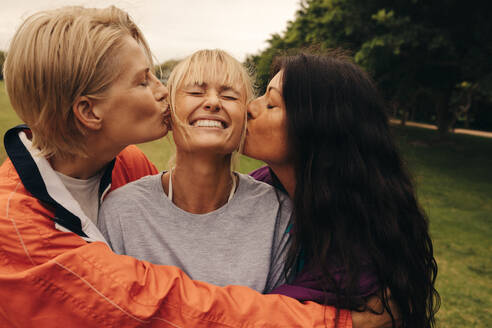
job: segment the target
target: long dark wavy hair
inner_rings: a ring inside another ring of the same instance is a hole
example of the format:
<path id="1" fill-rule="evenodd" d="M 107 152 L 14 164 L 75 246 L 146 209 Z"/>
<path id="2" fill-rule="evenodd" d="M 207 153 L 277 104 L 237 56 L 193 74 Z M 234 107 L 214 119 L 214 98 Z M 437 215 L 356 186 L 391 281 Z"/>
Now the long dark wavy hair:
<path id="1" fill-rule="evenodd" d="M 305 259 L 308 267 L 322 273 L 323 289 L 336 292 L 336 307 L 362 311 L 367 309 L 364 297 L 356 296 L 361 273 L 371 267 L 380 288 L 378 295 L 392 318 L 394 327 L 433 327 L 440 300 L 434 285 L 437 273 L 437 267 L 428 230 L 428 219 L 418 204 L 412 182 L 393 140 L 384 103 L 372 79 L 346 56 L 335 53 L 320 55 L 301 53 L 296 55 L 277 58 L 273 73 L 283 70 L 282 90 L 286 109 L 288 139 L 297 182 L 293 201 L 295 222 L 292 235 L 293 241 L 287 257 L 286 268 L 287 275 L 295 273 L 300 253 Z M 337 279 L 333 273 L 333 265 L 344 270 L 343 280 Z M 391 312 L 388 302 L 390 298 L 398 313 Z"/>

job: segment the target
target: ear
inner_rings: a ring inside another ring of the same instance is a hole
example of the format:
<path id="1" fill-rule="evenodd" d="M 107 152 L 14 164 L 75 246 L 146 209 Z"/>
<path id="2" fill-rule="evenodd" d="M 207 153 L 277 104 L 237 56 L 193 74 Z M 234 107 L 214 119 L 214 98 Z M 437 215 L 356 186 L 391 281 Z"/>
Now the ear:
<path id="1" fill-rule="evenodd" d="M 99 114 L 97 110 L 95 110 L 95 105 L 93 100 L 85 96 L 80 96 L 75 102 L 72 107 L 74 114 L 78 120 L 81 125 L 86 128 L 92 130 L 100 130 L 102 126 L 102 118 Z"/>

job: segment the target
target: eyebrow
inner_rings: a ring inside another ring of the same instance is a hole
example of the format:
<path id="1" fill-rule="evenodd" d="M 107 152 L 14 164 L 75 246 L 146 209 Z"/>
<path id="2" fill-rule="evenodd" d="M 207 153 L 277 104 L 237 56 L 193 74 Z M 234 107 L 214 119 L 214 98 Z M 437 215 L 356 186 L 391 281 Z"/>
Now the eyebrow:
<path id="1" fill-rule="evenodd" d="M 144 68 L 138 71 L 134 76 L 134 82 L 138 81 L 142 74 L 143 72 L 146 76 L 147 74 L 150 70 L 150 69 L 151 68 L 147 67 L 145 68 Z"/>
<path id="2" fill-rule="evenodd" d="M 221 92 L 230 91 L 234 93 L 239 97 L 241 96 L 241 93 L 231 86 L 224 85 L 219 88 L 219 92 Z M 209 84 L 205 83 L 200 83 L 196 82 L 194 83 L 190 83 L 189 85 L 185 86 L 184 87 L 184 88 L 191 87 L 207 88 Z"/>
<path id="3" fill-rule="evenodd" d="M 222 92 L 226 91 L 230 91 L 236 94 L 238 97 L 241 96 L 240 92 L 238 91 L 234 88 L 230 86 L 224 86 L 220 88 L 219 91 Z"/>

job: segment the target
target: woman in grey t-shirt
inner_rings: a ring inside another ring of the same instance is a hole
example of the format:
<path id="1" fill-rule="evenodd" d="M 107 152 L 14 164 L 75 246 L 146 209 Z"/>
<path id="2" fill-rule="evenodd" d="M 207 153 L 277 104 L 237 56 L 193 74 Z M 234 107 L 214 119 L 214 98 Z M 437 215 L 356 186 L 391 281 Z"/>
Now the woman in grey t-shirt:
<path id="1" fill-rule="evenodd" d="M 203 50 L 195 53 L 181 62 L 172 72 L 168 83 L 172 116 L 173 137 L 177 148 L 175 166 L 166 172 L 144 178 L 121 188 L 110 194 L 102 205 L 99 216 L 99 227 L 115 251 L 158 264 L 177 265 L 194 279 L 206 281 L 219 285 L 245 285 L 261 292 L 267 292 L 282 282 L 283 274 L 284 252 L 289 236 L 286 232 L 291 213 L 291 206 L 288 197 L 276 191 L 271 187 L 248 176 L 233 172 L 231 168 L 235 155 L 240 149 L 245 135 L 246 115 L 246 105 L 253 95 L 249 76 L 239 62 L 223 51 L 217 50 Z"/>

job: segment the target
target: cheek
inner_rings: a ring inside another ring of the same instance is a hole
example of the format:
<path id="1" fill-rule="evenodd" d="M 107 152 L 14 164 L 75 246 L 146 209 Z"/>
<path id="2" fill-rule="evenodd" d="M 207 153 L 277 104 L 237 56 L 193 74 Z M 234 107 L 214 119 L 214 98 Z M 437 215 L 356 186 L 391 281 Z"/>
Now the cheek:
<path id="1" fill-rule="evenodd" d="M 199 106 L 200 102 L 198 99 L 188 99 L 190 98 L 183 99 L 178 98 L 176 101 L 174 108 L 174 114 L 177 120 L 178 120 L 182 122 L 187 122 L 188 119 L 191 114 L 196 107 Z"/>
<path id="2" fill-rule="evenodd" d="M 287 157 L 287 146 L 285 128 L 281 120 L 276 115 L 266 114 L 267 113 L 248 123 L 248 133 L 246 139 L 246 144 L 245 151 L 246 155 L 262 160 L 269 164 L 283 162 Z"/>
<path id="3" fill-rule="evenodd" d="M 263 126 L 264 133 L 266 138 L 262 141 L 265 142 L 266 157 L 265 161 L 275 163 L 281 163 L 285 162 L 288 158 L 288 148 L 287 135 L 286 124 L 284 118 L 279 116 L 273 116 L 269 121 L 268 125 Z"/>
<path id="4" fill-rule="evenodd" d="M 176 113 L 172 114 L 172 125 L 173 137 L 175 141 L 183 139 L 183 135 L 186 134 L 186 126 L 182 118 L 178 117 Z"/>
<path id="5" fill-rule="evenodd" d="M 260 131 L 268 137 L 273 138 L 277 141 L 285 135 L 285 122 L 282 116 L 281 116 L 276 113 L 271 113 L 265 117 L 262 121 L 258 122 Z"/>
<path id="6" fill-rule="evenodd" d="M 231 107 L 228 112 L 233 125 L 234 125 L 234 135 L 241 135 L 245 127 L 246 117 L 246 107 L 242 106 L 234 106 L 236 107 Z"/>
<path id="7" fill-rule="evenodd" d="M 235 120 L 237 121 L 237 125 L 240 131 L 243 131 L 245 127 L 246 121 L 246 109 L 244 108 L 237 112 Z"/>
<path id="8" fill-rule="evenodd" d="M 271 135 L 271 139 L 270 145 L 271 143 L 272 152 L 279 154 L 283 154 L 287 152 L 287 134 L 285 128 L 285 126 L 280 124 L 275 127 L 272 127 L 271 132 L 270 130 Z"/>
<path id="9" fill-rule="evenodd" d="M 153 98 L 149 97 L 149 95 L 138 95 L 132 96 L 130 93 L 127 98 L 122 98 L 120 102 L 119 102 L 121 106 L 125 106 L 127 108 L 127 112 L 129 113 L 128 118 L 133 120 L 137 122 L 141 122 L 153 117 L 160 112 L 159 106 Z"/>

